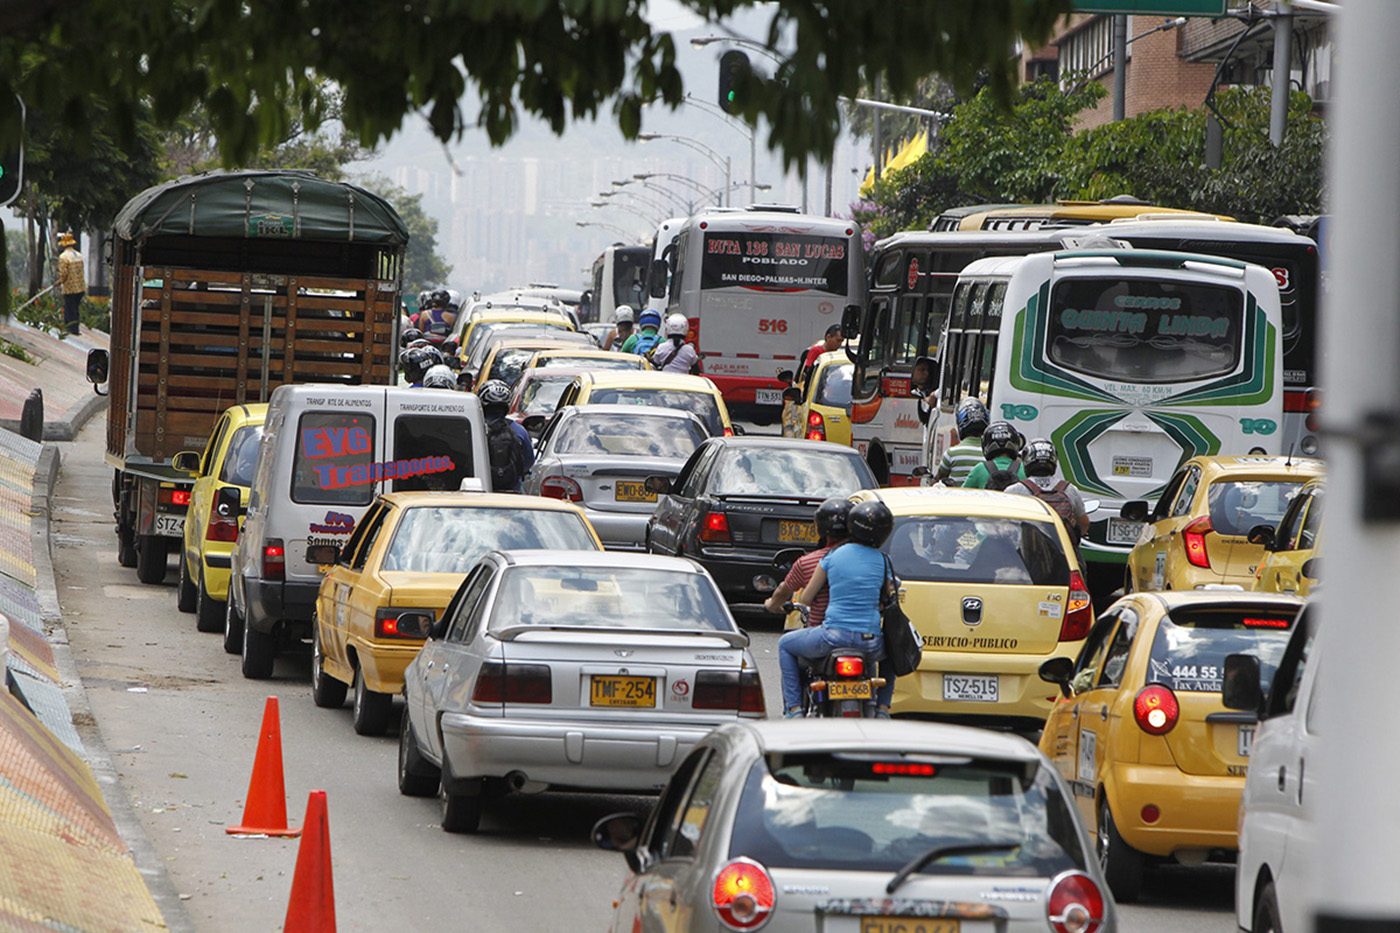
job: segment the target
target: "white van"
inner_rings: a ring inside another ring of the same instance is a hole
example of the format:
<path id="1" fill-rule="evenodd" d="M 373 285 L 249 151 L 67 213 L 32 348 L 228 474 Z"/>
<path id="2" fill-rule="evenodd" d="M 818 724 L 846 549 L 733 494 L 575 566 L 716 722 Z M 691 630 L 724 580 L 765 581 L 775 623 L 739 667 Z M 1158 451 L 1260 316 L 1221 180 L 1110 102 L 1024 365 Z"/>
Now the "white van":
<path id="1" fill-rule="evenodd" d="M 307 561 L 307 547 L 327 544 L 343 547 L 375 496 L 384 491 L 458 490 L 464 478 L 475 477 L 489 491 L 490 472 L 482 410 L 476 395 L 449 391 L 379 386 L 283 385 L 271 394 L 246 516 L 233 554 L 225 632 L 225 649 L 241 655 L 245 678 L 270 677 L 278 647 L 310 636 L 312 613 L 321 579 L 320 567 Z"/>

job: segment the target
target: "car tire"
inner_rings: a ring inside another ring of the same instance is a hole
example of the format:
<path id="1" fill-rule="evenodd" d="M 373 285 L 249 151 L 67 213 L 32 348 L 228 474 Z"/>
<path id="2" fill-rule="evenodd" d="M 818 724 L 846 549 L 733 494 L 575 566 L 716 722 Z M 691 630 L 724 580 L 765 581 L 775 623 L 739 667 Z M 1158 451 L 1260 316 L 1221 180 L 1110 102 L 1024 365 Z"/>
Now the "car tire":
<path id="1" fill-rule="evenodd" d="M 1273 881 L 1268 881 L 1262 887 L 1256 900 L 1254 911 L 1253 933 L 1281 933 L 1282 928 L 1279 909 L 1275 887 Z"/>
<path id="2" fill-rule="evenodd" d="M 137 553 L 136 568 L 138 580 L 144 584 L 161 584 L 166 578 L 169 551 L 168 541 L 164 536 L 150 535 L 138 535 L 136 549 Z"/>
<path id="3" fill-rule="evenodd" d="M 311 671 L 311 688 L 313 701 L 317 707 L 329 709 L 339 709 L 343 707 L 347 695 L 348 685 L 326 673 L 324 669 L 324 654 L 320 643 L 319 624 L 313 615 L 312 625 L 313 629 Z"/>
<path id="4" fill-rule="evenodd" d="M 1145 856 L 1127 844 L 1118 833 L 1106 798 L 1099 801 L 1097 833 L 1095 838 L 1097 853 L 1104 876 L 1118 903 L 1135 903 L 1140 895 L 1144 871 Z"/>
<path id="5" fill-rule="evenodd" d="M 362 667 L 357 665 L 355 669 L 352 723 L 356 734 L 367 736 L 380 736 L 386 732 L 390 723 L 393 695 L 369 690 L 365 683 Z"/>
<path id="6" fill-rule="evenodd" d="M 227 654 L 239 655 L 241 651 L 244 622 L 243 616 L 237 612 L 232 596 L 232 581 L 230 581 L 229 596 L 225 603 L 226 607 L 223 632 L 223 647 Z"/>
<path id="7" fill-rule="evenodd" d="M 247 679 L 266 679 L 272 676 L 276 655 L 276 633 L 258 631 L 246 618 L 242 626 L 241 667 L 243 676 Z"/>
<path id="8" fill-rule="evenodd" d="M 179 565 L 177 589 L 177 610 L 183 613 L 195 612 L 198 595 L 195 584 L 190 578 L 188 570 L 188 560 L 182 549 L 179 559 Z"/>
<path id="9" fill-rule="evenodd" d="M 431 797 L 439 790 L 441 770 L 422 756 L 411 722 L 406 704 L 401 721 L 398 757 L 398 786 L 402 795 L 416 797 Z"/>
<path id="10" fill-rule="evenodd" d="M 478 831 L 485 798 L 484 785 L 477 794 L 466 794 L 448 793 L 444 787 L 440 793 L 441 801 L 441 828 L 448 833 L 474 834 Z"/>
<path id="11" fill-rule="evenodd" d="M 220 601 L 208 594 L 202 574 L 197 589 L 195 610 L 197 631 L 204 633 L 212 633 L 220 631 L 225 624 L 226 608 L 226 601 Z"/>

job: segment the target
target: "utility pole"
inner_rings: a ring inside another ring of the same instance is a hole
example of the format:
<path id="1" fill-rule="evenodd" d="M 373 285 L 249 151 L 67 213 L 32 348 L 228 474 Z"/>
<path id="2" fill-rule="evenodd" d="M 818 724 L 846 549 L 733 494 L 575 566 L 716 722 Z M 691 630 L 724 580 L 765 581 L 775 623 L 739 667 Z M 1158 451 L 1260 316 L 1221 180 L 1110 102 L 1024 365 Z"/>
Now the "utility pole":
<path id="1" fill-rule="evenodd" d="M 1126 64 L 1128 40 L 1127 35 L 1127 14 L 1114 15 L 1112 24 L 1114 49 L 1113 53 L 1114 63 L 1113 90 L 1113 122 L 1125 120 L 1126 102 Z"/>
<path id="2" fill-rule="evenodd" d="M 1291 77 L 1291 40 L 1293 21 L 1290 4 L 1286 2 L 1278 2 L 1278 14 L 1272 22 L 1273 40 L 1273 67 L 1271 93 L 1270 140 L 1275 148 L 1281 146 L 1285 135 Z"/>
<path id="3" fill-rule="evenodd" d="M 1400 886 L 1396 882 L 1396 833 L 1400 823 L 1400 796 L 1388 777 L 1400 771 L 1400 746 L 1386 726 L 1385 705 L 1400 650 L 1400 629 L 1386 610 L 1400 598 L 1400 476 L 1400 344 L 1400 246 L 1400 174 L 1394 170 L 1394 155 L 1400 135 L 1400 110 L 1394 106 L 1394 89 L 1400 85 L 1400 57 L 1394 54 L 1394 38 L 1400 34 L 1400 4 L 1392 0 L 1348 0 L 1337 18 L 1335 120 L 1328 153 L 1332 219 L 1327 253 L 1329 289 L 1322 290 L 1320 343 L 1329 482 L 1326 596 L 1321 599 L 1318 748 L 1307 762 L 1305 790 L 1313 843 L 1302 853 L 1305 907 L 1317 933 L 1378 933 L 1400 929 Z M 1289 772 L 1290 783 L 1305 776 Z"/>

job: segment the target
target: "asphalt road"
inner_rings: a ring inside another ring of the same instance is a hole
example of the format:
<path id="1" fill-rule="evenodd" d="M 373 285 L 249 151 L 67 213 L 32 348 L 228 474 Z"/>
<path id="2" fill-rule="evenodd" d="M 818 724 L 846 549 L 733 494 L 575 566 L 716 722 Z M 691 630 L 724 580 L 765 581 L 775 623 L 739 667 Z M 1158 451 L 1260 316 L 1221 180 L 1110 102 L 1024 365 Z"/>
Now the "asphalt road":
<path id="1" fill-rule="evenodd" d="M 396 735 L 372 739 L 353 734 L 348 708 L 329 712 L 311 704 L 308 651 L 280 659 L 272 681 L 245 681 L 233 656 L 224 653 L 218 636 L 196 633 L 193 616 L 175 610 L 173 558 L 166 586 L 144 586 L 116 562 L 110 498 L 111 469 L 101 459 L 105 422 L 99 417 L 63 450 L 63 467 L 55 504 L 55 564 L 65 625 L 93 717 L 122 784 L 108 793 L 124 793 L 198 931 L 280 929 L 285 914 L 298 841 L 228 836 L 224 828 L 240 822 L 266 696 L 278 696 L 289 819 L 299 826 L 309 790 L 327 791 L 338 926 L 343 930 L 459 928 L 529 930 L 606 930 L 614 897 L 626 870 L 619 856 L 592 848 L 588 830 L 600 816 L 623 809 L 644 809 L 650 801 L 641 797 L 549 794 L 503 799 L 486 816 L 477 836 L 453 836 L 440 831 L 437 801 L 402 797 L 395 786 Z M 1147 881 L 1142 905 L 1120 910 L 1123 931 L 1233 932 L 1232 870 L 1168 868 Z M 778 618 L 744 613 L 739 622 L 750 631 L 772 714 L 780 709 L 776 652 Z"/>

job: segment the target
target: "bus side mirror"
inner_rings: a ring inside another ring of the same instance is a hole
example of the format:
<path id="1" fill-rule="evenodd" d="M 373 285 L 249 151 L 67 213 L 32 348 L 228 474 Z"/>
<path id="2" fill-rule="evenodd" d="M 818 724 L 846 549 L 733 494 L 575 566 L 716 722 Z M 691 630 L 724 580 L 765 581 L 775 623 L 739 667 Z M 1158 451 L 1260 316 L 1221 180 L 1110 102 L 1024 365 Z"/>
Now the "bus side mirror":
<path id="1" fill-rule="evenodd" d="M 862 310 L 862 306 L 853 304 L 845 306 L 841 323 L 842 338 L 849 340 L 858 337 L 860 333 L 860 317 Z"/>
<path id="2" fill-rule="evenodd" d="M 243 513 L 240 488 L 233 486 L 224 486 L 216 493 L 214 511 L 220 518 L 239 518 Z"/>
<path id="3" fill-rule="evenodd" d="M 795 380 L 794 371 L 789 369 L 785 369 L 777 372 L 776 379 L 779 381 L 791 385 Z"/>
<path id="4" fill-rule="evenodd" d="M 652 262 L 650 281 L 650 296 L 656 298 L 661 298 L 666 296 L 665 284 L 669 274 L 669 267 L 665 259 L 657 259 Z"/>

